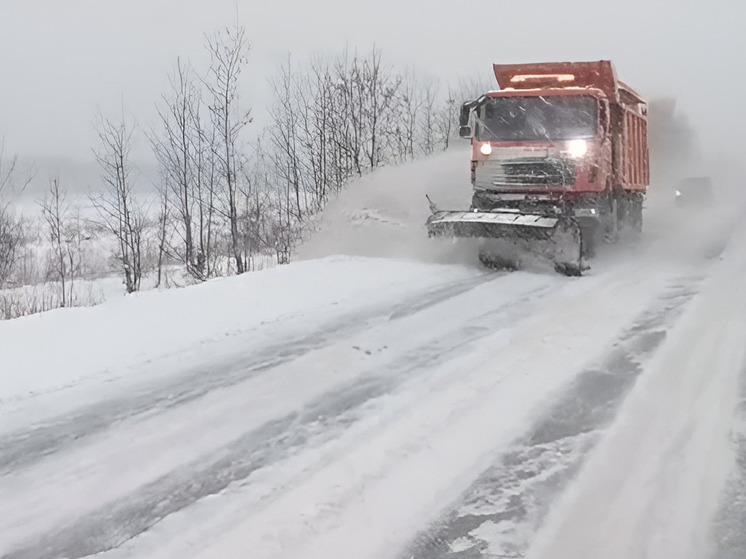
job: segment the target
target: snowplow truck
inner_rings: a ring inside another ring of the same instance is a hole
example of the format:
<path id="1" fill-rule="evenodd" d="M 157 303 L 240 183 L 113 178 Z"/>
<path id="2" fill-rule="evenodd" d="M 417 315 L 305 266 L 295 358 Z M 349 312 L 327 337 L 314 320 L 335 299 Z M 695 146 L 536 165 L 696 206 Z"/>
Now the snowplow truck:
<path id="1" fill-rule="evenodd" d="M 522 255 L 537 256 L 549 260 L 560 273 L 580 276 L 600 241 L 615 242 L 623 228 L 641 231 L 643 202 L 649 180 L 649 159 L 646 103 L 638 93 L 618 79 L 611 61 L 493 65 L 499 89 L 463 104 L 460 115 L 459 136 L 472 139 L 471 178 L 474 193 L 469 210 L 441 211 L 431 203 L 432 214 L 427 221 L 428 236 L 480 237 L 479 257 L 488 266 L 519 267 Z"/>

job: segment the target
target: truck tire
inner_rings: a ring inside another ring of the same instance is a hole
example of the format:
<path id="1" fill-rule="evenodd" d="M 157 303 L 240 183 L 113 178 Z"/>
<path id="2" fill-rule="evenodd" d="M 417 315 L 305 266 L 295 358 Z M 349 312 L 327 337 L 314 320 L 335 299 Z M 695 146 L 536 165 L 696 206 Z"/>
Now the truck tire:
<path id="1" fill-rule="evenodd" d="M 630 230 L 638 234 L 642 232 L 643 222 L 643 195 L 639 193 L 631 194 L 629 209 L 629 217 L 628 222 Z"/>
<path id="2" fill-rule="evenodd" d="M 604 222 L 603 241 L 609 244 L 614 244 L 618 241 L 620 228 L 620 207 L 618 195 L 614 195 L 609 200 L 609 210 L 605 217 Z"/>
<path id="3" fill-rule="evenodd" d="M 597 251 L 598 243 L 601 237 L 600 232 L 601 228 L 598 223 L 592 223 L 581 227 L 582 247 L 582 256 L 585 258 L 590 258 L 595 256 Z"/>
<path id="4" fill-rule="evenodd" d="M 638 234 L 642 232 L 642 222 L 643 196 L 639 193 L 625 193 L 620 199 L 619 204 L 620 209 L 619 216 L 620 228 L 627 232 Z"/>

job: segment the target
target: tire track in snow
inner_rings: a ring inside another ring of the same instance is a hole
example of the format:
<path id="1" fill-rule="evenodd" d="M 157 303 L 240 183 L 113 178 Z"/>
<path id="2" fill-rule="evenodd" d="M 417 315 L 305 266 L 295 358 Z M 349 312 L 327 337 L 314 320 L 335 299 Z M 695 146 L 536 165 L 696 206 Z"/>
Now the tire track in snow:
<path id="1" fill-rule="evenodd" d="M 621 404 L 642 371 L 642 366 L 655 352 L 665 339 L 667 327 L 676 321 L 696 292 L 702 277 L 685 277 L 676 281 L 659 298 L 658 304 L 644 313 L 620 338 L 618 342 L 599 367 L 582 372 L 526 434 L 490 468 L 480 476 L 449 513 L 417 536 L 401 555 L 401 559 L 460 559 L 521 557 L 554 501 L 578 471 L 606 428 L 611 424 Z"/>
<path id="2" fill-rule="evenodd" d="M 722 496 L 722 505 L 713 523 L 712 530 L 714 545 L 714 549 L 711 555 L 712 559 L 743 559 L 746 555 L 746 369 L 741 374 L 741 388 L 736 423 L 732 435 L 736 456 L 736 462 L 735 469 L 728 481 Z"/>
<path id="3" fill-rule="evenodd" d="M 41 536 L 29 545 L 2 555 L 2 559 L 35 559 L 88 556 L 115 548 L 152 527 L 165 517 L 186 507 L 200 499 L 220 492 L 233 483 L 245 480 L 255 471 L 284 459 L 308 447 L 315 448 L 338 437 L 340 432 L 366 416 L 367 405 L 397 390 L 461 347 L 494 333 L 526 315 L 531 305 L 539 305 L 542 298 L 554 292 L 549 285 L 543 287 L 527 289 L 521 297 L 473 318 L 465 329 L 461 323 L 452 324 L 454 329 L 449 335 L 436 337 L 395 357 L 385 368 L 386 373 L 369 373 L 317 398 L 301 410 L 265 424 L 249 432 L 212 454 L 184 465 L 121 499 Z M 431 295 L 429 305 L 423 298 L 398 306 L 388 316 L 395 321 L 414 314 L 467 291 L 463 289 L 456 292 Z M 493 275 L 468 287 L 473 289 L 486 281 L 500 281 Z M 282 360 L 271 367 L 276 367 L 287 361 Z"/>
<path id="4" fill-rule="evenodd" d="M 231 386 L 298 358 L 312 351 L 363 331 L 382 321 L 404 317 L 463 294 L 486 283 L 498 280 L 502 276 L 494 274 L 482 274 L 477 277 L 448 284 L 427 291 L 414 299 L 402 302 L 392 307 L 381 307 L 354 313 L 323 325 L 311 334 L 301 333 L 295 338 L 285 338 L 279 343 L 250 350 L 245 361 L 237 362 L 240 357 L 232 356 L 229 360 L 216 365 L 197 367 L 171 377 L 164 382 L 129 392 L 126 396 L 101 402 L 55 417 L 50 418 L 39 424 L 0 437 L 0 477 L 57 452 L 66 446 L 103 431 L 119 421 L 141 415 L 155 413 L 193 401 L 214 390 Z M 149 367 L 159 366 L 157 361 Z"/>

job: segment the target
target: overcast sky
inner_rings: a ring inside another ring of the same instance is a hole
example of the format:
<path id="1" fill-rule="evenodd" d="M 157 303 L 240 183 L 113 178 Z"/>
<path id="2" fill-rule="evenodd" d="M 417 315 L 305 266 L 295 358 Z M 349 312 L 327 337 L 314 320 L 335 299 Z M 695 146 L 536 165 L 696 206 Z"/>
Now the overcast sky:
<path id="1" fill-rule="evenodd" d="M 152 117 L 154 103 L 167 88 L 167 77 L 178 55 L 193 60 L 198 67 L 204 60 L 204 34 L 237 22 L 246 27 L 252 48 L 247 74 L 251 83 L 242 93 L 242 101 L 261 117 L 268 100 L 267 78 L 290 53 L 300 62 L 313 52 L 337 52 L 346 47 L 367 50 L 374 44 L 382 50 L 384 60 L 398 67 L 414 66 L 418 72 L 445 80 L 461 75 L 483 75 L 491 80 L 491 63 L 613 59 L 620 77 L 647 97 L 674 96 L 710 146 L 720 141 L 724 148 L 739 153 L 742 147 L 736 144 L 746 113 L 743 100 L 746 4 L 743 0 L 626 0 L 615 3 L 598 0 L 497 0 L 470 2 L 451 0 L 285 0 L 281 2 L 249 0 L 0 0 L 0 136 L 5 138 L 6 150 L 36 157 L 89 158 L 95 139 L 92 122 L 99 107 L 106 116 L 117 118 L 123 101 L 125 112 L 147 127 Z"/>

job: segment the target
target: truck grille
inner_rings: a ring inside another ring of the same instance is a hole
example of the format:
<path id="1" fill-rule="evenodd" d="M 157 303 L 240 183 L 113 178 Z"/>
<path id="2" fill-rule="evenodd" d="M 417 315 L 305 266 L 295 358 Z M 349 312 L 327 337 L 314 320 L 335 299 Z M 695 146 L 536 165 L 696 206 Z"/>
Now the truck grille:
<path id="1" fill-rule="evenodd" d="M 488 161 L 476 168 L 475 187 L 485 189 L 523 187 L 572 186 L 575 181 L 575 164 L 570 160 L 557 158 L 553 159 L 544 158 L 540 159 L 514 159 L 498 161 Z"/>

